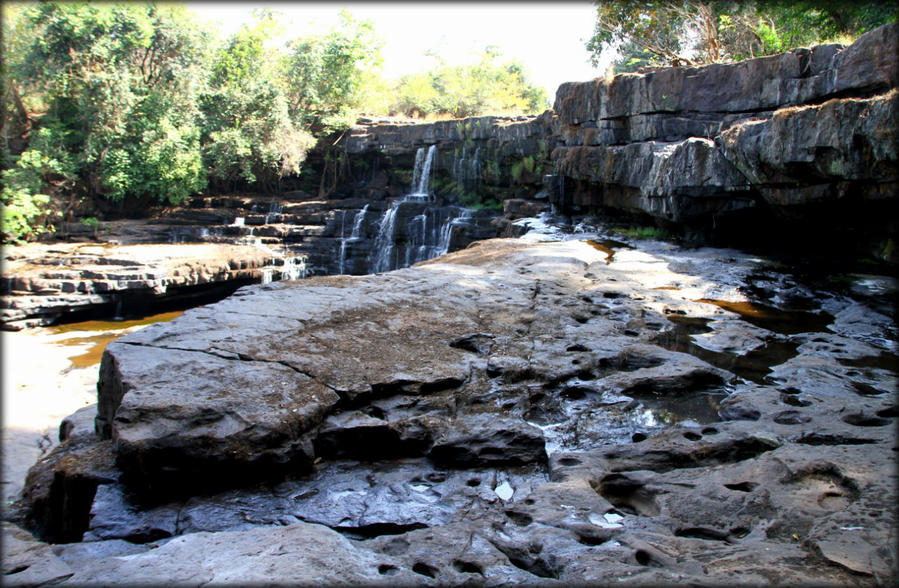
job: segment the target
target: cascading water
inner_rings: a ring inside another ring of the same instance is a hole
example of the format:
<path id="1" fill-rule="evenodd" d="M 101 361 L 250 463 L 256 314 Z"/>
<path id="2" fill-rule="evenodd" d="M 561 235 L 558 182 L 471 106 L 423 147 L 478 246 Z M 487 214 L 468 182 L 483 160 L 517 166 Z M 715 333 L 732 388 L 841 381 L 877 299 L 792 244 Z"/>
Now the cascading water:
<path id="1" fill-rule="evenodd" d="M 348 242 L 355 242 L 360 240 L 361 230 L 370 205 L 366 204 L 354 217 L 354 222 L 350 236 L 347 239 L 344 234 L 344 223 L 346 211 L 343 211 L 343 215 L 341 227 L 341 240 L 338 263 L 338 274 L 345 274 L 346 251 Z"/>
<path id="2" fill-rule="evenodd" d="M 434 159 L 437 154 L 437 146 L 431 145 L 426 154 L 424 148 L 419 148 L 416 153 L 411 190 L 404 198 L 392 202 L 380 220 L 378 233 L 374 245 L 374 259 L 371 265 L 371 272 L 377 273 L 394 269 L 397 265 L 394 254 L 395 246 L 395 228 L 397 212 L 401 204 L 405 202 L 429 202 L 433 200 L 429 192 L 430 173 Z"/>
<path id="3" fill-rule="evenodd" d="M 479 159 L 480 147 L 476 147 L 473 157 L 469 157 L 467 148 L 463 146 L 461 156 L 453 161 L 452 176 L 455 181 L 462 186 L 466 192 L 477 193 L 479 188 L 480 176 L 480 163 Z"/>
<path id="4" fill-rule="evenodd" d="M 430 202 L 434 200 L 429 191 L 430 174 L 434 160 L 437 154 L 436 144 L 429 147 L 426 156 L 423 148 L 417 149 L 411 191 L 404 199 L 408 201 L 426 201 Z"/>
<path id="5" fill-rule="evenodd" d="M 306 276 L 306 266 L 304 258 L 297 256 L 285 257 L 281 272 L 281 279 L 286 280 L 295 280 L 304 279 Z"/>
<path id="6" fill-rule="evenodd" d="M 280 216 L 283 212 L 283 204 L 276 202 L 272 202 L 270 205 L 269 210 L 265 217 L 264 222 L 266 225 L 270 223 L 273 217 Z"/>
<path id="7" fill-rule="evenodd" d="M 472 218 L 473 210 L 462 208 L 460 212 L 459 216 L 452 218 L 442 226 L 436 250 L 436 256 L 443 255 L 449 252 L 449 248 L 452 240 L 453 228 L 459 226 L 463 225 Z"/>
<path id="8" fill-rule="evenodd" d="M 395 228 L 396 215 L 400 205 L 404 200 L 395 200 L 385 212 L 380 221 L 378 232 L 374 245 L 374 249 L 375 257 L 371 266 L 371 273 L 377 273 L 392 270 L 395 263 L 393 259 L 394 250 Z"/>
<path id="9" fill-rule="evenodd" d="M 416 154 L 411 191 L 403 198 L 392 202 L 381 218 L 373 250 L 373 257 L 370 267 L 372 274 L 405 267 L 447 253 L 452 241 L 453 228 L 471 218 L 472 211 L 458 207 L 436 207 L 427 205 L 435 200 L 429 190 L 430 175 L 437 152 L 436 146 L 432 146 L 426 151 L 421 147 Z M 454 163 L 454 168 L 463 169 L 466 175 L 471 174 L 478 168 L 479 151 L 475 150 L 474 160 Z M 409 219 L 402 228 L 403 235 L 398 235 L 397 217 Z M 397 246 L 398 237 L 406 236 L 401 245 Z"/>

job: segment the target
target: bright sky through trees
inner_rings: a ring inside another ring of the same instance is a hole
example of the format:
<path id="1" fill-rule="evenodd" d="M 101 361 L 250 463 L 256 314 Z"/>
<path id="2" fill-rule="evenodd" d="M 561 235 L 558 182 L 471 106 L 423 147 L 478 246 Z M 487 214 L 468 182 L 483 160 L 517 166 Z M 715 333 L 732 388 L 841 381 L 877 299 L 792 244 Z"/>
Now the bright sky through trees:
<path id="1" fill-rule="evenodd" d="M 450 63 L 471 63 L 477 59 L 473 54 L 489 45 L 498 47 L 504 59 L 518 59 L 528 69 L 535 84 L 545 87 L 551 102 L 561 82 L 589 80 L 602 74 L 590 64 L 584 41 L 592 36 L 595 17 L 595 6 L 590 2 L 512 2 L 490 3 L 464 2 L 415 2 L 397 3 L 375 2 L 260 2 L 186 2 L 202 19 L 221 23 L 221 29 L 226 35 L 235 32 L 243 22 L 248 21 L 254 8 L 268 7 L 285 14 L 288 36 L 297 37 L 309 32 L 325 32 L 335 24 L 340 10 L 345 7 L 357 18 L 372 20 L 376 30 L 384 39 L 384 75 L 391 79 L 432 67 L 435 62 L 424 54 L 429 50 L 434 49 Z"/>

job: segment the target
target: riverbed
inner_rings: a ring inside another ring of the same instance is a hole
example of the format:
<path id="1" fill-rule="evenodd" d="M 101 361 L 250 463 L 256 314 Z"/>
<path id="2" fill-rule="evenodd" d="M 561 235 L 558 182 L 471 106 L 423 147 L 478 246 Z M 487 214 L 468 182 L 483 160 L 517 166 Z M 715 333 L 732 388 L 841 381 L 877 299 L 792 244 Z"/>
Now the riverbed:
<path id="1" fill-rule="evenodd" d="M 337 540 L 336 558 L 377 555 L 364 568 L 375 579 L 390 571 L 405 580 L 446 574 L 447 583 L 460 583 L 467 573 L 531 583 L 545 577 L 571 582 L 598 581 L 593 570 L 662 583 L 702 575 L 709 582 L 767 578 L 768 570 L 787 570 L 806 583 L 841 584 L 864 575 L 876 582 L 895 566 L 885 546 L 894 526 L 895 481 L 874 474 L 895 463 L 896 322 L 893 320 L 897 283 L 892 277 L 840 273 L 814 274 L 735 249 L 697 248 L 644 238 L 642 241 L 599 228 L 573 232 L 535 231 L 522 238 L 481 241 L 477 245 L 411 268 L 364 277 L 333 276 L 247 288 L 219 304 L 186 312 L 177 322 L 130 335 L 109 348 L 117 374 L 104 374 L 105 411 L 97 415 L 115 426 L 115 451 L 107 441 L 90 438 L 93 414 L 82 413 L 79 432 L 34 469 L 34 482 L 23 500 L 74 584 L 142 579 L 147 559 L 165 561 L 167 581 L 193 575 L 205 540 L 239 547 L 258 560 L 279 544 L 315 544 L 315 533 Z M 8 360 L 27 381 L 14 390 L 23 423 L 27 406 L 40 417 L 21 439 L 35 457 L 55 436 L 55 425 L 65 414 L 92 401 L 96 367 L 104 344 L 155 319 L 126 323 L 90 323 L 19 333 Z M 295 431 L 297 416 L 332 412 L 320 421 L 300 420 L 316 453 L 272 470 L 244 469 L 257 479 L 231 475 L 244 458 L 279 450 L 280 426 Z M 202 460 L 166 452 L 203 434 Z M 132 403 L 109 410 L 109 392 L 127 385 Z M 210 570 L 233 565 L 234 555 L 204 559 Z M 166 437 L 134 435 L 133 424 L 153 432 L 169 427 Z M 159 425 L 158 406 L 178 416 Z M 49 392 L 65 395 L 65 412 Z M 27 364 L 45 355 L 56 362 Z"/>
<path id="2" fill-rule="evenodd" d="M 3 457 L 2 486 L 4 506 L 15 500 L 22 488 L 27 470 L 58 443 L 58 428 L 61 420 L 83 407 L 96 402 L 96 385 L 99 363 L 106 345 L 117 338 L 156 322 L 168 321 L 180 315 L 180 310 L 129 320 L 94 320 L 15 332 L 0 331 L 0 347 L 2 351 L 2 453 Z"/>

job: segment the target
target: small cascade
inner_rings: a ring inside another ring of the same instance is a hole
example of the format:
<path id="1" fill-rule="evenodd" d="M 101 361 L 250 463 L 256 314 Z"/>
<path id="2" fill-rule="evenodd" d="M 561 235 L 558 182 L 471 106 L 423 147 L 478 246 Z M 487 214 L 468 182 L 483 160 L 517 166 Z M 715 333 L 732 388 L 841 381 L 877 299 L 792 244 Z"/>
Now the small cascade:
<path id="1" fill-rule="evenodd" d="M 374 245 L 374 249 L 375 257 L 370 269 L 371 273 L 378 273 L 394 269 L 394 262 L 393 257 L 395 242 L 395 224 L 397 211 L 404 200 L 395 200 L 390 205 L 380 220 L 378 232 Z"/>
<path id="2" fill-rule="evenodd" d="M 374 259 L 371 265 L 370 272 L 375 273 L 396 269 L 398 261 L 394 259 L 395 241 L 396 216 L 400 205 L 406 202 L 433 202 L 434 198 L 429 194 L 429 184 L 431 171 L 437 152 L 436 145 L 431 145 L 425 153 L 424 148 L 419 148 L 416 153 L 412 184 L 409 193 L 401 199 L 392 202 L 380 220 L 378 233 L 374 245 Z M 413 225 L 417 222 L 413 219 Z"/>
<path id="3" fill-rule="evenodd" d="M 283 262 L 279 265 L 272 259 L 272 265 L 268 265 L 261 269 L 261 284 L 265 284 L 270 283 L 276 279 L 281 280 L 296 280 L 305 279 L 307 275 L 306 261 L 305 257 L 297 256 L 279 256 Z"/>
<path id="4" fill-rule="evenodd" d="M 397 212 L 404 206 L 416 206 L 414 202 L 402 201 L 395 201 L 382 218 L 374 251 L 376 255 L 371 268 L 372 274 L 410 266 L 416 263 L 448 253 L 452 241 L 453 229 L 458 226 L 466 224 L 472 216 L 473 211 L 458 207 L 427 207 L 412 217 L 401 215 L 409 220 L 405 223 L 404 232 L 397 223 Z M 400 240 L 404 242 L 400 245 L 396 245 L 398 231 Z"/>
<path id="5" fill-rule="evenodd" d="M 231 225 L 232 226 L 236 227 L 245 226 L 245 217 L 235 217 L 235 218 Z"/>
<path id="6" fill-rule="evenodd" d="M 346 251 L 347 243 L 358 241 L 360 238 L 361 231 L 369 206 L 367 203 L 355 216 L 351 233 L 349 237 L 345 237 L 344 226 L 346 212 L 344 209 L 341 221 L 341 239 L 338 263 L 338 274 L 345 274 Z"/>
<path id="7" fill-rule="evenodd" d="M 305 258 L 298 256 L 284 257 L 284 264 L 281 270 L 281 280 L 294 280 L 305 279 L 307 271 L 306 267 Z"/>
<path id="8" fill-rule="evenodd" d="M 473 211 L 470 209 L 461 209 L 459 216 L 452 218 L 442 226 L 436 248 L 436 256 L 443 255 L 449 252 L 449 248 L 452 240 L 453 228 L 459 226 L 466 224 L 472 217 Z"/>
<path id="9" fill-rule="evenodd" d="M 413 177 L 411 191 L 404 199 L 408 201 L 421 201 L 432 202 L 434 199 L 429 192 L 429 184 L 431 171 L 434 160 L 437 154 L 437 149 L 436 145 L 431 145 L 425 154 L 424 148 L 419 148 L 416 153 L 415 166 L 413 172 Z"/>
<path id="10" fill-rule="evenodd" d="M 437 151 L 436 146 L 432 146 L 425 152 L 423 147 L 417 150 L 411 192 L 401 199 L 392 202 L 381 218 L 372 253 L 370 272 L 379 273 L 408 266 L 447 253 L 451 245 L 454 228 L 467 222 L 472 216 L 472 211 L 465 208 L 426 206 L 435 200 L 429 192 L 430 174 Z M 454 172 L 474 182 L 479 170 L 479 149 L 475 150 L 474 156 L 470 160 L 465 157 L 467 152 L 463 149 L 463 158 L 453 163 Z M 398 224 L 398 217 L 403 218 L 402 222 Z"/>
<path id="11" fill-rule="evenodd" d="M 274 216 L 278 216 L 282 215 L 283 211 L 283 206 L 281 203 L 273 201 L 270 205 L 269 210 L 265 215 L 264 224 L 269 224 Z"/>
<path id="12" fill-rule="evenodd" d="M 452 178 L 463 187 L 466 192 L 477 193 L 480 185 L 480 147 L 476 148 L 473 156 L 469 157 L 467 148 L 463 146 L 461 156 L 454 161 L 452 172 Z"/>

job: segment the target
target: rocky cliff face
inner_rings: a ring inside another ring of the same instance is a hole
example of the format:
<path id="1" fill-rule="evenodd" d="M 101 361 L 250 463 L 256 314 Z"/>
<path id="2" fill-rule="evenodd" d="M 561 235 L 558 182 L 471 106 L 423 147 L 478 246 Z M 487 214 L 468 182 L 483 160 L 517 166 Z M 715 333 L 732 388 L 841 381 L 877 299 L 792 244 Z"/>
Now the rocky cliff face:
<path id="1" fill-rule="evenodd" d="M 438 193 L 451 201 L 518 198 L 549 198 L 560 212 L 622 211 L 672 226 L 724 232 L 776 217 L 790 221 L 783 228 L 806 237 L 808 227 L 818 232 L 852 226 L 875 232 L 880 240 L 889 238 L 896 227 L 887 219 L 897 217 L 896 89 L 899 78 L 899 25 L 893 23 L 866 34 L 851 46 L 826 45 L 733 64 L 717 64 L 694 68 L 667 68 L 644 74 L 625 74 L 606 79 L 561 84 L 557 92 L 553 112 L 522 121 L 488 117 L 411 126 L 370 121 L 351 130 L 344 142 L 350 161 L 363 161 L 383 187 L 391 185 L 391 170 L 407 166 L 416 149 L 436 145 L 440 152 Z"/>
<path id="2" fill-rule="evenodd" d="M 561 174 L 573 180 L 576 187 L 569 202 L 576 205 L 621 207 L 678 223 L 765 204 L 778 210 L 847 196 L 847 192 L 859 189 L 852 202 L 895 193 L 897 176 L 896 137 L 896 88 L 899 78 L 899 25 L 892 24 L 868 33 L 851 46 L 824 45 L 740 63 L 692 68 L 669 68 L 648 74 L 627 74 L 604 80 L 563 84 L 557 92 L 555 109 L 563 126 L 563 144 L 552 154 Z"/>
<path id="3" fill-rule="evenodd" d="M 550 173 L 549 158 L 557 140 L 552 112 L 548 111 L 539 117 L 504 118 L 491 116 L 417 124 L 367 119 L 350 129 L 343 142 L 353 180 L 373 197 L 393 195 L 405 184 L 404 176 L 411 168 L 418 150 L 436 146 L 437 151 L 432 188 L 437 197 L 446 201 L 473 204 L 492 200 L 496 204 L 510 198 L 533 198 L 541 191 L 544 175 Z"/>

